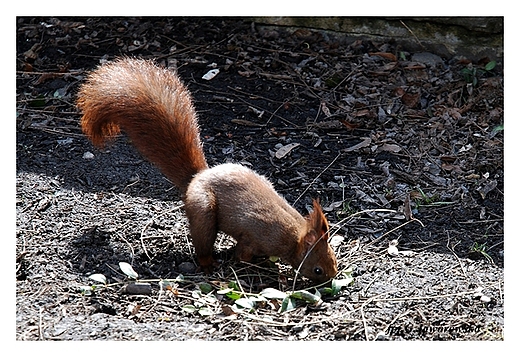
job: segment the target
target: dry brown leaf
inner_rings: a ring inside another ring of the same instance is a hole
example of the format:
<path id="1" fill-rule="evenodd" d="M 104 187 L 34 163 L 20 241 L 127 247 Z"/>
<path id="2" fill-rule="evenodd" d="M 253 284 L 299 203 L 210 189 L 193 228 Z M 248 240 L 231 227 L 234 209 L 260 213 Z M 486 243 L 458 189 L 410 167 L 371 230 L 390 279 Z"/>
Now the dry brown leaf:
<path id="1" fill-rule="evenodd" d="M 372 114 L 370 110 L 368 109 L 363 109 L 352 113 L 353 116 L 355 117 L 366 116 L 370 116 Z"/>
<path id="2" fill-rule="evenodd" d="M 321 129 L 338 129 L 343 127 L 343 120 L 329 120 L 327 121 L 319 122 L 312 125 L 314 126 Z"/>
<path id="3" fill-rule="evenodd" d="M 250 126 L 255 127 L 263 126 L 263 124 L 256 123 L 248 120 L 240 119 L 232 119 L 231 122 L 235 124 L 246 126 Z"/>
<path id="4" fill-rule="evenodd" d="M 43 73 L 35 82 L 34 84 L 37 85 L 41 84 L 46 81 L 49 80 L 51 80 L 55 78 L 60 76 L 60 74 L 56 73 Z"/>
<path id="5" fill-rule="evenodd" d="M 34 60 L 38 58 L 38 52 L 41 50 L 42 46 L 41 44 L 37 43 L 30 48 L 30 49 L 25 52 L 24 53 L 25 58 L 30 60 Z"/>
<path id="6" fill-rule="evenodd" d="M 222 312 L 227 316 L 232 316 L 236 315 L 236 313 L 229 305 L 224 304 L 221 308 L 222 308 Z"/>
<path id="7" fill-rule="evenodd" d="M 349 152 L 354 151 L 370 146 L 371 142 L 371 138 L 370 138 L 366 137 L 368 138 L 363 138 L 362 137 L 363 141 L 359 143 L 348 148 L 344 149 L 344 151 Z"/>
<path id="8" fill-rule="evenodd" d="M 331 115 L 330 111 L 325 102 L 321 102 L 321 109 L 325 115 L 326 117 L 330 117 Z"/>
<path id="9" fill-rule="evenodd" d="M 491 180 L 487 182 L 482 186 L 477 189 L 483 199 L 485 199 L 487 194 L 493 190 L 497 187 L 497 181 L 495 180 Z"/>
<path id="10" fill-rule="evenodd" d="M 378 56 L 389 60 L 394 62 L 397 61 L 397 57 L 392 53 L 386 52 L 370 52 L 369 55 L 372 56 Z"/>
<path id="11" fill-rule="evenodd" d="M 292 150 L 300 145 L 299 143 L 293 143 L 283 146 L 276 151 L 275 156 L 276 158 L 280 159 L 286 156 Z"/>
<path id="12" fill-rule="evenodd" d="M 239 75 L 247 78 L 256 73 L 254 72 L 256 71 L 249 70 L 245 70 L 247 71 L 238 71 L 238 73 Z"/>
<path id="13" fill-rule="evenodd" d="M 340 120 L 340 121 L 347 129 L 352 130 L 357 128 L 361 126 L 359 125 L 361 124 L 357 123 L 350 122 L 346 120 Z"/>
<path id="14" fill-rule="evenodd" d="M 390 71 L 396 68 L 397 66 L 397 62 L 390 62 L 384 65 L 384 66 L 379 69 L 386 72 L 389 71 Z"/>
<path id="15" fill-rule="evenodd" d="M 404 93 L 401 97 L 401 99 L 402 103 L 408 107 L 412 108 L 416 107 L 419 101 L 420 97 L 420 93 Z"/>
<path id="16" fill-rule="evenodd" d="M 135 302 L 131 303 L 127 306 L 127 313 L 132 316 L 137 314 L 141 308 L 142 306 L 142 305 Z"/>
<path id="17" fill-rule="evenodd" d="M 391 144 L 385 143 L 378 147 L 378 151 L 385 151 L 392 152 L 396 153 L 401 151 L 401 147 L 400 146 L 396 144 Z"/>
<path id="18" fill-rule="evenodd" d="M 410 62 L 403 68 L 410 70 L 416 70 L 425 69 L 426 67 L 426 65 L 422 63 L 416 62 Z"/>

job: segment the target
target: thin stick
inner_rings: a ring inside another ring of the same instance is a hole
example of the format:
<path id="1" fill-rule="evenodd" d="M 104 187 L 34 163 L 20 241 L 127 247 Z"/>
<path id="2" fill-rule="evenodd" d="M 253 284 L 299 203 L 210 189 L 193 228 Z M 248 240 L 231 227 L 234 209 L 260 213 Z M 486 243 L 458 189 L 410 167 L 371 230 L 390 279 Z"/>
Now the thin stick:
<path id="1" fill-rule="evenodd" d="M 416 40 L 420 46 L 424 49 L 425 49 L 424 45 L 421 42 L 410 28 L 401 20 L 400 21 L 400 22 L 412 35 Z"/>
<path id="2" fill-rule="evenodd" d="M 298 202 L 301 197 L 305 194 L 321 175 L 331 167 L 340 156 L 342 154 L 338 153 L 338 155 L 330 162 L 328 166 L 319 173 L 307 187 L 297 198 L 293 203 L 293 205 L 297 202 Z"/>
<path id="3" fill-rule="evenodd" d="M 42 307 L 40 307 L 39 312 L 39 321 L 38 326 L 39 338 L 40 340 L 44 340 L 43 327 L 43 318 L 42 313 L 44 308 Z"/>
<path id="4" fill-rule="evenodd" d="M 368 328 L 365 316 L 364 317 L 364 312 L 363 305 L 360 309 L 360 311 L 362 319 L 365 335 L 366 342 L 367 341 L 369 341 Z"/>
<path id="5" fill-rule="evenodd" d="M 144 242 L 144 238 L 145 238 L 144 234 L 146 230 L 153 222 L 153 220 L 158 218 L 168 213 L 170 213 L 184 207 L 184 203 L 179 205 L 169 210 L 163 212 L 156 216 L 151 218 L 143 228 L 140 237 L 141 245 L 148 259 L 152 259 L 148 253 Z"/>
<path id="6" fill-rule="evenodd" d="M 412 221 L 416 221 L 420 223 L 422 227 L 425 227 L 423 223 L 419 220 L 415 218 L 412 218 L 412 219 L 396 227 L 395 227 L 389 231 L 385 233 L 378 238 L 378 240 L 388 235 L 394 231 L 399 229 L 408 224 L 414 222 Z"/>
<path id="7" fill-rule="evenodd" d="M 157 306 L 163 295 L 164 290 L 163 289 L 161 285 L 157 299 L 155 299 L 154 303 L 147 309 L 146 309 L 139 314 L 137 315 L 136 313 L 136 318 L 140 320 L 141 318 L 142 320 L 143 316 L 151 311 Z"/>
<path id="8" fill-rule="evenodd" d="M 116 235 L 127 244 L 131 252 L 131 260 L 130 264 L 133 265 L 134 258 L 135 254 L 134 250 L 132 246 L 123 236 L 123 235 L 118 232 L 116 232 Z"/>
<path id="9" fill-rule="evenodd" d="M 450 250 L 457 260 L 463 273 L 466 278 L 468 278 L 468 277 L 465 270 L 461 260 L 460 259 L 455 252 L 449 245 L 449 243 L 451 239 L 449 232 L 449 231 L 446 230 L 446 235 L 447 233 L 448 240 L 446 244 L 446 247 Z"/>

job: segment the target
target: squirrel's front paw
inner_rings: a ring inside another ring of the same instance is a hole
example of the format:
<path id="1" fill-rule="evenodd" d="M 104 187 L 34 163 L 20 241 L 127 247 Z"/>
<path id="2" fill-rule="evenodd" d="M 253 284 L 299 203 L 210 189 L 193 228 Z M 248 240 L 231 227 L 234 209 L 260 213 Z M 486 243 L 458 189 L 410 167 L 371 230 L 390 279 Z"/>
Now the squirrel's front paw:
<path id="1" fill-rule="evenodd" d="M 210 257 L 198 257 L 199 264 L 200 266 L 199 270 L 205 273 L 205 274 L 209 274 L 213 272 L 214 270 L 215 269 L 219 267 L 219 263 L 218 262 L 214 260 L 212 256 L 208 256 Z"/>

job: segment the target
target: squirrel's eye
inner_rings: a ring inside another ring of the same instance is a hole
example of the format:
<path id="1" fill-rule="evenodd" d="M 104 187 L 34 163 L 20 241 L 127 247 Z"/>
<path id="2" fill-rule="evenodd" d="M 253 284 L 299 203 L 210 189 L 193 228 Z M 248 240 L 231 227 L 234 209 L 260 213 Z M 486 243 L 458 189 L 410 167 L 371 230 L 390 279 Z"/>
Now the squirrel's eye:
<path id="1" fill-rule="evenodd" d="M 318 267 L 315 267 L 314 270 L 314 274 L 318 275 L 322 275 L 323 273 L 322 269 Z"/>

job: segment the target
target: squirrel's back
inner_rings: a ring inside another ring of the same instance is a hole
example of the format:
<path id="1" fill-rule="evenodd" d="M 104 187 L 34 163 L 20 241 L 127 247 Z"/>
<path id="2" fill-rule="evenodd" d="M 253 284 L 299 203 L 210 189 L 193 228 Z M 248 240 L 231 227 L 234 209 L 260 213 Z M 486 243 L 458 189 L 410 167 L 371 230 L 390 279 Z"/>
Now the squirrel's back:
<path id="1" fill-rule="evenodd" d="M 90 74 L 78 93 L 78 107 L 84 112 L 81 121 L 82 130 L 96 146 L 102 147 L 107 139 L 112 138 L 122 130 L 128 135 L 143 156 L 156 165 L 184 194 L 193 176 L 208 167 L 203 153 L 196 113 L 189 93 L 176 74 L 149 61 L 136 59 L 123 58 L 101 66 Z"/>

